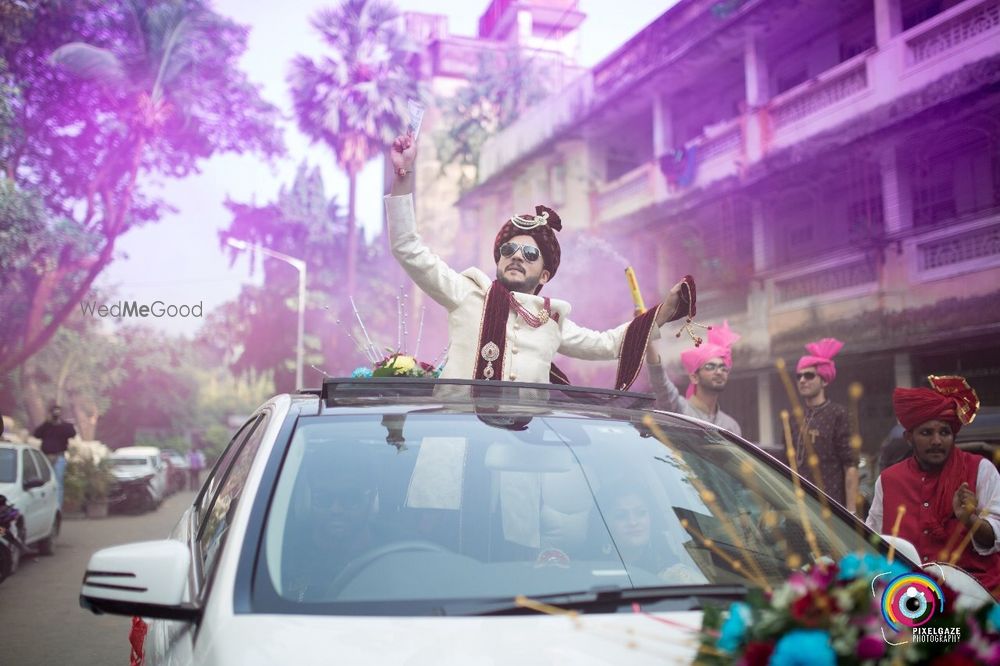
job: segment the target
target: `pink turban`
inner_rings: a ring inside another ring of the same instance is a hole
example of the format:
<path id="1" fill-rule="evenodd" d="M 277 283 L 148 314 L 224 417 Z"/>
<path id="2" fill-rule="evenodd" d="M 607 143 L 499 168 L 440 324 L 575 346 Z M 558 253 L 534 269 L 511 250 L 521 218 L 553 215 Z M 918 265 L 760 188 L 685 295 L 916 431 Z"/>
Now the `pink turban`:
<path id="1" fill-rule="evenodd" d="M 815 366 L 817 374 L 827 383 L 831 383 L 836 378 L 836 369 L 832 359 L 843 347 L 844 343 L 833 338 L 825 338 L 815 342 L 804 345 L 809 353 L 800 358 L 797 365 L 796 372 L 800 372 L 809 367 Z"/>
<path id="2" fill-rule="evenodd" d="M 721 357 L 726 368 L 732 368 L 732 353 L 731 348 L 741 337 L 730 329 L 727 320 L 720 326 L 714 326 L 707 332 L 707 342 L 701 346 L 682 352 L 681 357 L 682 364 L 688 374 L 693 374 L 712 358 Z M 695 384 L 691 381 L 686 392 L 686 397 L 690 398 L 695 390 Z"/>

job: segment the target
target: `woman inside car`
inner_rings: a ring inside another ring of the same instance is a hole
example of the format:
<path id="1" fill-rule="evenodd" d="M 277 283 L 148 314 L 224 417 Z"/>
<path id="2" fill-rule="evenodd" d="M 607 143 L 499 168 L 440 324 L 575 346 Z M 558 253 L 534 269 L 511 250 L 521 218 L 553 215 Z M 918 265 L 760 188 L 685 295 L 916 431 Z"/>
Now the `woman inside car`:
<path id="1" fill-rule="evenodd" d="M 612 489 L 610 495 L 613 499 L 608 524 L 614 542 L 605 548 L 610 554 L 615 548 L 634 579 L 638 570 L 656 575 L 660 582 L 678 585 L 689 584 L 703 584 L 707 580 L 704 575 L 690 566 L 682 564 L 663 531 L 655 528 L 651 508 L 651 502 L 639 491 L 632 487 L 621 486 Z"/>
<path id="2" fill-rule="evenodd" d="M 882 471 L 877 481 L 866 525 L 883 534 L 891 534 L 900 512 L 898 535 L 914 544 L 922 562 L 952 562 L 969 573 L 997 598 L 1000 588 L 1000 474 L 990 461 L 955 447 L 954 440 L 961 427 L 972 421 L 979 406 L 978 396 L 963 378 L 930 376 L 931 388 L 896 388 L 893 394 L 893 407 L 914 455 Z"/>

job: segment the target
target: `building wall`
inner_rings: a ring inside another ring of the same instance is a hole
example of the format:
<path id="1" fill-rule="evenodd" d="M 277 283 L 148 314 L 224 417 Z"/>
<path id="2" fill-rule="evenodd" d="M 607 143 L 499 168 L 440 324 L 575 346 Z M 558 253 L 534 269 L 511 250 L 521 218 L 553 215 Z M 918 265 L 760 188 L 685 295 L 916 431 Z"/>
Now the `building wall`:
<path id="1" fill-rule="evenodd" d="M 1000 264 L 1000 115 L 1000 97 L 991 92 L 1000 81 L 1000 2 L 989 0 L 916 4 L 899 0 L 807 4 L 773 0 L 754 5 L 757 14 L 703 22 L 697 2 L 686 3 L 683 14 L 668 12 L 596 68 L 572 107 L 575 117 L 528 117 L 493 139 L 484 154 L 486 180 L 462 200 L 478 210 L 478 223 L 494 229 L 486 210 L 508 210 L 534 195 L 555 155 L 563 155 L 568 168 L 563 219 L 573 220 L 565 239 L 578 227 L 609 245 L 609 268 L 597 271 L 603 284 L 618 281 L 619 263 L 636 265 L 648 305 L 686 271 L 696 274 L 708 322 L 726 319 L 742 334 L 732 386 L 741 393 L 727 398 L 750 437 L 775 442 L 777 409 L 788 400 L 772 366 L 778 356 L 794 364 L 805 342 L 828 334 L 845 337 L 841 376 L 833 396 L 846 402 L 846 386 L 853 378 L 867 387 L 860 410 L 866 446 L 874 447 L 891 421 L 891 387 L 920 381 L 921 372 L 973 371 L 969 359 L 988 356 L 989 331 L 1000 332 Z M 603 308 L 575 308 L 574 316 L 596 324 L 615 324 L 629 305 L 624 286 L 619 296 L 610 291 Z M 660 157 L 678 148 L 698 154 L 690 181 L 683 184 L 683 166 L 664 165 Z M 680 380 L 678 353 L 685 347 L 670 332 L 659 347 Z M 588 285 L 561 283 L 558 293 L 589 302 Z M 978 378 L 990 396 L 997 390 L 990 370 Z"/>

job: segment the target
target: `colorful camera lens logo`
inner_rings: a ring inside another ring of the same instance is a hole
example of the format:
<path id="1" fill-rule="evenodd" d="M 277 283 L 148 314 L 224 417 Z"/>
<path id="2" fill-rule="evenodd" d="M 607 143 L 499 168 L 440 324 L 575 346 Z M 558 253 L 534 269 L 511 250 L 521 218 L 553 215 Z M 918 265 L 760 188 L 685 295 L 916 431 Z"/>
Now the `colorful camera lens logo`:
<path id="1" fill-rule="evenodd" d="M 934 614 L 944 610 L 944 598 L 941 588 L 934 580 L 923 574 L 907 573 L 894 578 L 883 592 L 881 605 L 883 617 L 891 629 L 898 632 L 906 628 L 920 627 L 930 621 Z"/>

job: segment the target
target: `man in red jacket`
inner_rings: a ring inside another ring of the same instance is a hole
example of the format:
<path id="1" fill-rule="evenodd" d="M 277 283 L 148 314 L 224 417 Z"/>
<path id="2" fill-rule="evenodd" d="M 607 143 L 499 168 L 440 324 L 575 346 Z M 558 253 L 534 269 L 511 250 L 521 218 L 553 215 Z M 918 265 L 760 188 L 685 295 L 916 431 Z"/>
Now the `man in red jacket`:
<path id="1" fill-rule="evenodd" d="M 890 535 L 900 509 L 904 508 L 898 535 L 914 544 L 923 563 L 936 561 L 953 562 L 973 576 L 996 597 L 1000 598 L 1000 475 L 990 461 L 955 447 L 954 438 L 962 426 L 971 422 L 979 406 L 978 397 L 962 377 L 930 377 L 931 388 L 896 388 L 893 394 L 893 404 L 897 418 L 905 430 L 905 439 L 912 446 L 913 456 L 884 470 L 877 480 L 871 509 L 866 522 L 873 530 Z"/>

